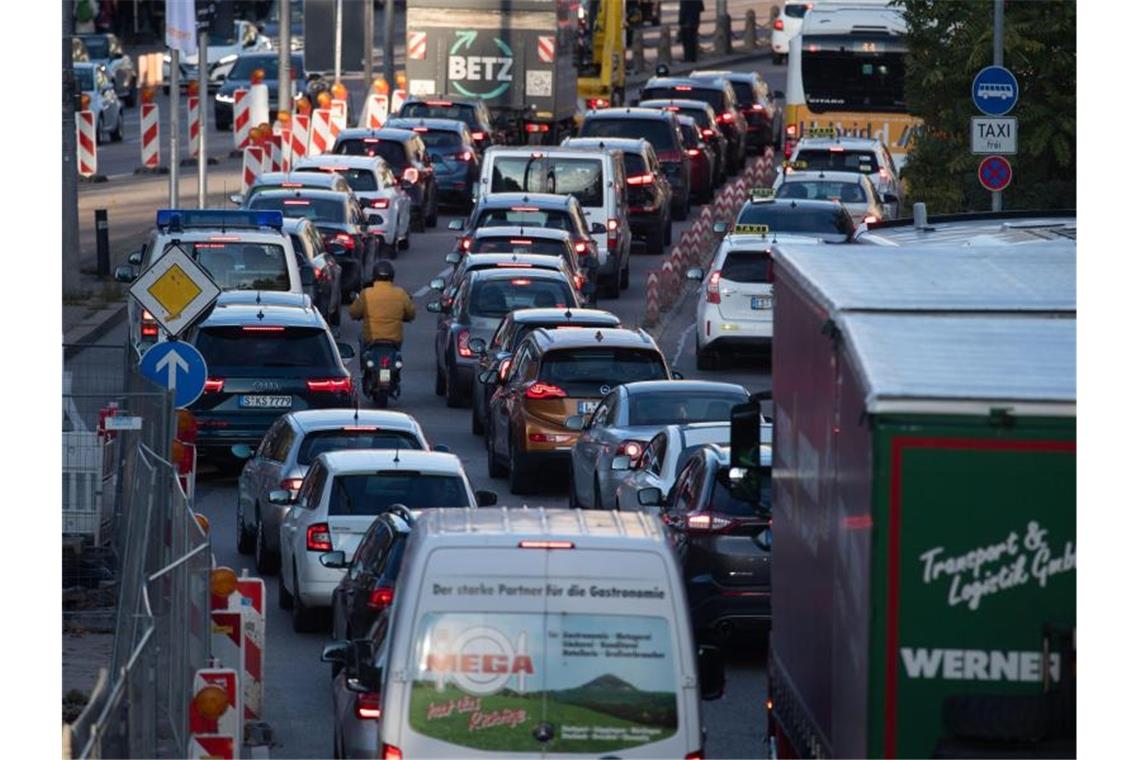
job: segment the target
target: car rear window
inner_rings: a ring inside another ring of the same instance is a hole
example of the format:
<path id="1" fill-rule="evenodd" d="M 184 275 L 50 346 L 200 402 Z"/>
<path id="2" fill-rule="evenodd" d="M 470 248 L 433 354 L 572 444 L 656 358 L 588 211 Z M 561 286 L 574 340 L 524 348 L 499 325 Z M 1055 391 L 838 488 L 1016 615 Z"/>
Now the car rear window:
<path id="1" fill-rule="evenodd" d="M 480 238 L 473 241 L 471 253 L 497 253 L 534 254 L 558 256 L 566 255 L 566 246 L 564 241 L 539 238 L 517 237 L 495 237 L 491 238 Z"/>
<path id="2" fill-rule="evenodd" d="M 670 123 L 660 119 L 638 118 L 588 118 L 583 125 L 579 137 L 624 138 L 634 139 L 643 138 L 647 139 L 658 153 L 675 150 L 674 136 Z"/>
<path id="3" fill-rule="evenodd" d="M 522 276 L 509 279 L 489 279 L 476 283 L 470 297 L 469 313 L 474 316 L 499 318 L 516 309 L 533 308 L 563 308 L 572 303 L 573 297 L 568 285 L 563 281 L 545 278 L 534 278 Z"/>
<path id="4" fill-rule="evenodd" d="M 623 158 L 624 170 L 627 177 L 635 176 L 647 173 L 648 169 L 644 157 L 639 153 L 623 152 Z"/>
<path id="5" fill-rule="evenodd" d="M 802 149 L 796 154 L 795 161 L 806 161 L 806 170 L 830 170 L 867 173 L 873 173 L 879 171 L 879 166 L 873 151 L 818 149 Z"/>
<path id="6" fill-rule="evenodd" d="M 838 205 L 827 207 L 811 207 L 769 203 L 747 203 L 737 217 L 736 224 L 754 225 L 767 225 L 772 232 L 781 233 L 801 233 L 816 236 L 842 236 L 846 238 L 854 232 L 854 226 L 849 215 L 843 207 Z"/>
<path id="7" fill-rule="evenodd" d="M 401 169 L 408 163 L 405 142 L 392 140 L 383 140 L 379 138 L 355 138 L 340 141 L 336 144 L 334 152 L 341 155 L 381 156 L 395 171 Z"/>
<path id="8" fill-rule="evenodd" d="M 681 124 L 680 126 L 683 138 L 684 147 L 688 149 L 694 149 L 701 143 L 698 128 L 692 124 Z"/>
<path id="9" fill-rule="evenodd" d="M 463 480 L 460 476 L 401 470 L 397 471 L 335 476 L 333 482 L 328 511 L 329 516 L 369 516 L 382 514 L 390 505 L 399 504 L 415 510 L 431 508 L 463 508 L 471 506 Z"/>
<path id="10" fill-rule="evenodd" d="M 749 251 L 739 250 L 728 253 L 720 270 L 722 279 L 740 283 L 771 283 L 772 261 L 770 253 L 763 251 Z"/>
<path id="11" fill-rule="evenodd" d="M 436 130 L 430 129 L 423 131 L 415 130 L 428 149 L 455 148 L 462 147 L 463 143 L 460 134 L 456 132 L 447 130 Z"/>
<path id="12" fill-rule="evenodd" d="M 863 203 L 867 201 L 866 193 L 858 183 L 850 182 L 819 180 L 796 180 L 783 183 L 776 191 L 776 198 L 788 198 L 818 200 L 839 200 L 845 203 Z"/>
<path id="13" fill-rule="evenodd" d="M 531 227 L 540 227 L 563 230 L 571 232 L 576 231 L 569 215 L 566 211 L 558 209 L 542 209 L 531 207 L 520 207 L 516 208 L 502 208 L 486 209 L 481 212 L 474 228 L 502 226 Z"/>
<path id="14" fill-rule="evenodd" d="M 629 416 L 631 425 L 663 425 L 697 422 L 729 421 L 732 406 L 748 401 L 747 396 L 742 394 L 710 393 L 687 391 L 683 393 L 644 393 L 632 394 L 630 398 Z"/>
<path id="15" fill-rule="evenodd" d="M 285 368 L 340 369 L 326 330 L 320 328 L 298 327 L 283 327 L 276 329 L 269 325 L 206 327 L 199 330 L 195 343 L 212 372 L 217 367 L 242 368 Z"/>
<path id="16" fill-rule="evenodd" d="M 708 103 L 718 113 L 725 109 L 725 97 L 722 89 L 684 85 L 680 85 L 673 87 L 648 87 L 642 93 L 642 98 L 646 100 L 651 99 L 687 99 L 698 100 Z"/>
<path id="17" fill-rule="evenodd" d="M 771 508 L 771 467 L 760 468 L 758 477 L 734 482 L 728 477 L 730 468 L 720 467 L 717 472 L 709 499 L 710 511 L 733 516 L 752 517 L 770 512 Z"/>
<path id="18" fill-rule="evenodd" d="M 372 169 L 350 168 L 337 168 L 336 173 L 344 177 L 351 188 L 355 191 L 374 191 L 378 188 L 375 174 Z M 329 169 L 315 167 L 304 167 L 298 169 L 299 172 L 325 172 Z"/>
<path id="19" fill-rule="evenodd" d="M 466 104 L 452 103 L 447 105 L 439 104 L 433 105 L 426 102 L 404 103 L 399 113 L 400 118 L 438 118 L 462 121 L 470 126 L 474 127 L 477 123 L 474 107 Z"/>
<path id="20" fill-rule="evenodd" d="M 750 106 L 755 100 L 755 94 L 752 83 L 748 82 L 740 82 L 728 80 L 733 90 L 738 106 Z"/>
<path id="21" fill-rule="evenodd" d="M 336 429 L 311 432 L 304 437 L 298 452 L 297 463 L 301 465 L 309 465 L 323 452 L 359 449 L 409 449 L 422 450 L 423 448 L 415 435 L 409 432 L 377 429 L 363 429 L 368 426 L 350 426 L 355 429 Z"/>
<path id="22" fill-rule="evenodd" d="M 289 271 L 283 246 L 263 243 L 218 241 L 204 241 L 192 243 L 192 257 L 208 271 L 221 290 L 253 290 L 286 291 L 290 289 Z"/>
<path id="23" fill-rule="evenodd" d="M 668 372 L 658 352 L 631 348 L 604 347 L 558 349 L 547 352 L 543 358 L 538 379 L 555 384 L 593 383 L 614 386 L 625 383 L 647 380 L 668 379 Z"/>
<path id="24" fill-rule="evenodd" d="M 594 207 L 604 205 L 602 158 L 576 158 L 556 157 L 536 158 L 528 156 L 503 156 L 494 158 L 492 170 L 491 192 L 540 192 L 575 196 L 583 206 Z"/>
<path id="25" fill-rule="evenodd" d="M 787 3 L 784 8 L 784 14 L 789 17 L 794 18 L 803 18 L 810 6 L 810 4 L 797 4 Z"/>
<path id="26" fill-rule="evenodd" d="M 269 197 L 262 195 L 250 200 L 249 208 L 256 209 L 280 210 L 284 216 L 291 218 L 304 218 L 314 221 L 322 221 L 342 224 L 346 222 L 346 205 L 341 199 L 319 198 L 299 198 Z"/>

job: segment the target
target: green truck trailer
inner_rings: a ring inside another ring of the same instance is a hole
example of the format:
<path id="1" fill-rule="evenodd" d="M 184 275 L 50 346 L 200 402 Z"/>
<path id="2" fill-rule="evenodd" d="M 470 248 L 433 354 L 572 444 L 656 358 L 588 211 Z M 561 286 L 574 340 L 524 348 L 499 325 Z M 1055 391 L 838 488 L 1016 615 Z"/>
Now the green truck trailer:
<path id="1" fill-rule="evenodd" d="M 1075 245 L 1046 243 L 988 247 L 775 246 L 772 610 L 769 667 L 769 735 L 777 756 L 900 757 L 955 756 L 1073 756 L 1075 752 L 1076 492 Z"/>

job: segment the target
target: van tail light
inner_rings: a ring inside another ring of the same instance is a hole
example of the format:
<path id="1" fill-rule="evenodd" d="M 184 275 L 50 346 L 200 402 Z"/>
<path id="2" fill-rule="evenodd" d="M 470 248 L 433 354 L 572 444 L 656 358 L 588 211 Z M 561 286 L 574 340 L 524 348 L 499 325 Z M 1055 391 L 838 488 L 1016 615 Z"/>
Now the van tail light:
<path id="1" fill-rule="evenodd" d="M 773 23 L 773 29 L 782 31 L 785 27 L 783 19 L 777 18 Z"/>
<path id="2" fill-rule="evenodd" d="M 611 218 L 607 220 L 607 247 L 612 250 L 617 247 L 618 243 L 617 235 L 617 231 L 619 227 L 619 221 L 615 218 Z"/>
<path id="3" fill-rule="evenodd" d="M 634 175 L 627 178 L 627 184 L 634 186 L 651 185 L 654 180 L 654 176 L 651 172 L 644 174 Z"/>
<path id="4" fill-rule="evenodd" d="M 550 130 L 550 125 L 543 123 L 525 123 L 525 132 L 529 134 L 542 133 L 548 133 Z"/>
<path id="5" fill-rule="evenodd" d="M 389 206 L 389 198 L 377 198 L 372 201 L 371 206 L 372 208 L 383 209 L 387 209 Z"/>
<path id="6" fill-rule="evenodd" d="M 566 392 L 558 386 L 540 382 L 536 382 L 528 387 L 525 394 L 528 399 L 537 399 L 567 398 Z"/>
<path id="7" fill-rule="evenodd" d="M 686 529 L 695 532 L 718 532 L 726 530 L 732 527 L 736 521 L 731 518 L 721 515 L 713 513 L 693 513 L 686 516 Z"/>
<path id="8" fill-rule="evenodd" d="M 344 377 L 340 378 L 336 378 L 309 380 L 305 381 L 310 392 L 317 392 L 348 393 L 353 390 L 353 383 L 351 377 Z"/>
<path id="9" fill-rule="evenodd" d="M 474 156 L 473 152 L 467 150 L 454 154 L 453 157 L 458 160 L 467 162 L 473 160 Z"/>
<path id="10" fill-rule="evenodd" d="M 203 392 L 206 393 L 218 393 L 222 391 L 224 386 L 224 379 L 218 378 L 209 378 L 205 381 Z"/>
<path id="11" fill-rule="evenodd" d="M 357 720 L 378 720 L 381 713 L 379 692 L 356 693 L 354 708 Z"/>
<path id="12" fill-rule="evenodd" d="M 470 348 L 469 344 L 470 340 L 470 332 L 466 329 L 462 329 L 457 333 L 456 342 L 457 351 L 460 356 L 466 358 L 470 358 L 474 356 L 474 352 Z"/>
<path id="13" fill-rule="evenodd" d="M 381 760 L 403 760 L 402 751 L 396 746 L 385 743 L 382 745 Z"/>
<path id="14" fill-rule="evenodd" d="M 331 535 L 328 524 L 323 522 L 309 525 L 306 532 L 306 547 L 308 551 L 315 551 L 326 552 L 332 550 Z"/>
<path id="15" fill-rule="evenodd" d="M 637 440 L 627 440 L 618 445 L 617 454 L 627 456 L 633 461 L 639 459 L 644 450 L 644 442 Z"/>
<path id="16" fill-rule="evenodd" d="M 370 609 L 379 610 L 389 607 L 394 599 L 394 588 L 390 586 L 380 586 L 371 591 L 367 605 Z"/>
<path id="17" fill-rule="evenodd" d="M 279 487 L 284 490 L 296 491 L 300 488 L 304 478 L 286 478 L 280 481 Z"/>
<path id="18" fill-rule="evenodd" d="M 401 176 L 403 181 L 409 184 L 415 184 L 419 181 L 420 172 L 416 167 L 408 166 L 403 171 Z"/>
<path id="19" fill-rule="evenodd" d="M 575 545 L 572 541 L 558 540 L 521 540 L 518 544 L 518 548 L 533 549 L 542 549 L 563 550 L 574 549 Z"/>
<path id="20" fill-rule="evenodd" d="M 706 290 L 706 301 L 711 304 L 719 304 L 721 301 L 721 295 L 719 289 L 719 284 L 721 276 L 721 272 L 717 270 L 710 274 Z"/>
<path id="21" fill-rule="evenodd" d="M 687 154 L 692 157 L 696 157 L 700 155 L 700 150 L 695 148 L 691 148 L 686 150 Z"/>

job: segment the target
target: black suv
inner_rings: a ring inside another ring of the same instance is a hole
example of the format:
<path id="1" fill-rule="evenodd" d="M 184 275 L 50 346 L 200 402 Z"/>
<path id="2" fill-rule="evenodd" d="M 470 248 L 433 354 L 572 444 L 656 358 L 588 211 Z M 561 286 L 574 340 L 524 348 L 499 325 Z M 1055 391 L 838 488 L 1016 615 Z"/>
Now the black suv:
<path id="1" fill-rule="evenodd" d="M 476 98 L 449 95 L 447 96 L 412 96 L 405 100 L 398 114 L 398 118 L 427 118 L 448 119 L 461 121 L 467 125 L 476 146 L 481 153 L 488 145 L 505 143 L 505 139 L 501 132 L 495 130 L 490 113 L 484 102 Z"/>
<path id="2" fill-rule="evenodd" d="M 194 330 L 190 340 L 204 358 L 210 374 L 202 394 L 189 408 L 198 426 L 196 443 L 200 457 L 215 459 L 227 466 L 241 463 L 229 451 L 235 445 L 257 446 L 264 434 L 283 412 L 315 408 L 352 407 L 356 395 L 351 374 L 342 362 L 354 356 L 351 345 L 336 342 L 317 309 L 308 304 L 307 295 L 244 291 L 224 293 L 206 319 Z"/>
<path id="3" fill-rule="evenodd" d="M 686 219 L 691 203 L 689 158 L 684 149 L 684 139 L 673 113 L 655 109 L 622 107 L 596 110 L 587 112 L 578 137 L 647 139 L 653 148 L 672 189 L 672 218 L 677 221 Z M 627 178 L 633 175 L 627 167 Z"/>
<path id="4" fill-rule="evenodd" d="M 248 90 L 251 85 L 251 74 L 260 68 L 264 75 L 263 83 L 268 87 L 269 101 L 275 110 L 278 100 L 278 54 L 274 52 L 257 52 L 240 55 L 216 93 L 214 101 L 214 116 L 216 130 L 231 130 L 233 119 L 235 91 L 239 89 Z M 291 56 L 292 80 L 295 83 L 305 82 L 303 57 L 302 53 L 295 53 Z"/>
<path id="5" fill-rule="evenodd" d="M 690 76 L 695 79 L 715 79 L 722 78 L 730 84 L 736 97 L 738 109 L 742 112 L 747 123 L 747 147 L 758 153 L 770 145 L 774 150 L 778 148 L 783 132 L 783 110 L 775 101 L 783 97 L 783 93 L 778 91 L 770 93 L 768 86 L 757 72 L 738 72 L 723 70 L 693 72 Z"/>
<path id="6" fill-rule="evenodd" d="M 729 155 L 729 147 L 728 142 L 717 121 L 717 117 L 711 106 L 703 101 L 691 99 L 656 99 L 642 101 L 641 107 L 662 109 L 693 118 L 700 131 L 702 139 L 711 146 L 715 155 L 714 178 L 717 186 L 726 180 Z"/>
<path id="7" fill-rule="evenodd" d="M 355 128 L 342 131 L 337 138 L 331 153 L 342 155 L 381 156 L 389 165 L 393 173 L 400 178 L 400 186 L 412 198 L 412 216 L 411 223 L 414 231 L 421 232 L 427 227 L 435 227 L 438 219 L 438 194 L 432 160 L 422 139 L 415 132 L 401 129 L 384 129 L 374 130 Z"/>
<path id="8" fill-rule="evenodd" d="M 691 99 L 704 101 L 712 107 L 717 115 L 717 122 L 728 141 L 727 170 L 733 174 L 744 165 L 746 156 L 746 143 L 747 123 L 738 106 L 734 91 L 729 82 L 722 78 L 677 78 L 655 77 L 649 80 L 641 92 L 641 100 L 664 99 Z"/>

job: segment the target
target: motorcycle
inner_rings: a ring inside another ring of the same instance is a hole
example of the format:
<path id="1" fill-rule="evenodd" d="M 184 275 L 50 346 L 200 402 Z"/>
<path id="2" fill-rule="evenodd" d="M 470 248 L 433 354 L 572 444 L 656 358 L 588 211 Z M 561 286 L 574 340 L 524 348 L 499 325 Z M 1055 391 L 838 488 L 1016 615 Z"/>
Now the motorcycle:
<path id="1" fill-rule="evenodd" d="M 386 408 L 390 399 L 397 399 L 400 394 L 400 371 L 403 365 L 401 353 L 396 343 L 385 341 L 376 341 L 368 345 L 364 350 L 364 369 L 362 375 L 364 393 L 370 397 L 379 408 Z"/>

